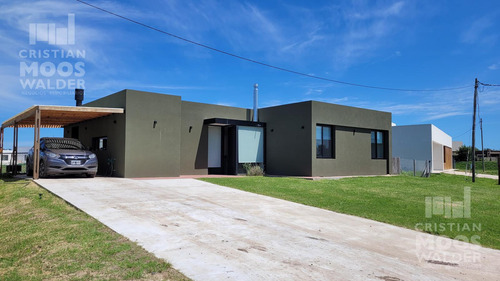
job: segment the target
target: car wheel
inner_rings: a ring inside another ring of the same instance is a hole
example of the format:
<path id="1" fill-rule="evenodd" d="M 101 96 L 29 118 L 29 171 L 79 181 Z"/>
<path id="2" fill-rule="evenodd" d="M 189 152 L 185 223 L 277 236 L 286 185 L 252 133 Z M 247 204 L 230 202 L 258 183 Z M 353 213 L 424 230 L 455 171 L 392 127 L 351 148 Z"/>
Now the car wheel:
<path id="1" fill-rule="evenodd" d="M 46 169 L 44 161 L 40 161 L 39 170 L 39 177 L 43 178 L 46 177 Z"/>

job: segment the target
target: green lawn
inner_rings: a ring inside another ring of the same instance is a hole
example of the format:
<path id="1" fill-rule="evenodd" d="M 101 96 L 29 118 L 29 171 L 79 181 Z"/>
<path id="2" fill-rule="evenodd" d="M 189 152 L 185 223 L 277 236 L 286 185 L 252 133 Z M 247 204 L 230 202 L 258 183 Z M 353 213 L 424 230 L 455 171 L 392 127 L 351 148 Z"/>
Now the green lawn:
<path id="1" fill-rule="evenodd" d="M 21 172 L 19 173 L 26 173 L 26 164 L 22 163 L 24 164 L 18 164 L 21 165 Z M 2 165 L 2 172 L 4 175 L 7 171 L 7 165 Z"/>
<path id="2" fill-rule="evenodd" d="M 486 161 L 485 164 L 485 170 L 483 173 L 482 165 L 482 161 L 476 161 L 476 173 L 483 174 L 499 175 L 498 174 L 498 165 L 496 161 Z M 467 162 L 463 161 L 465 162 L 456 162 L 456 169 L 460 171 L 465 171 L 466 167 L 466 164 L 468 164 L 467 171 L 470 172 L 471 168 L 471 162 Z"/>
<path id="3" fill-rule="evenodd" d="M 202 180 L 209 182 L 291 201 L 347 214 L 355 215 L 412 229 L 429 223 L 433 226 L 449 223 L 444 229 L 434 229 L 425 231 L 454 238 L 461 234 L 471 239 L 475 234 L 480 236 L 479 243 L 483 246 L 500 249 L 500 187 L 495 180 L 479 178 L 473 184 L 464 177 L 444 174 L 434 174 L 429 178 L 406 176 L 349 178 L 334 180 L 324 180 L 314 181 L 296 178 L 254 177 L 228 178 L 207 178 Z M 464 190 L 466 186 L 471 187 L 471 218 L 445 218 L 441 215 L 435 215 L 430 218 L 425 217 L 425 197 L 450 196 L 453 202 L 464 201 Z M 480 225 L 480 231 L 464 229 L 465 224 L 471 228 Z"/>
<path id="4" fill-rule="evenodd" d="M 0 180 L 0 280 L 187 280 L 185 276 L 175 270 L 166 262 L 155 257 L 136 244 L 119 235 L 86 214 L 77 210 L 28 180 Z"/>

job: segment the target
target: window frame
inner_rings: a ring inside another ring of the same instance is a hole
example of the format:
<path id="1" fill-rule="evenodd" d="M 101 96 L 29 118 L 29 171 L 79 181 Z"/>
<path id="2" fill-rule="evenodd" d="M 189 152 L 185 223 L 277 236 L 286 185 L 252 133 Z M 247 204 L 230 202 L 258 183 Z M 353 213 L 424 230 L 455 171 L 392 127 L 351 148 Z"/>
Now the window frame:
<path id="1" fill-rule="evenodd" d="M 98 137 L 93 137 L 92 140 L 92 151 L 103 151 L 108 150 L 108 136 L 100 136 Z M 101 139 L 102 141 L 103 147 L 101 147 Z"/>
<path id="2" fill-rule="evenodd" d="M 317 125 L 316 123 L 315 137 L 316 157 L 316 159 L 335 159 L 335 126 L 331 125 L 323 124 L 318 123 Z M 323 128 L 326 127 L 330 128 L 331 151 L 330 155 L 325 155 L 324 151 L 322 149 L 321 154 L 322 155 L 318 155 L 317 134 L 316 134 L 318 126 L 319 127 L 321 127 L 321 143 L 324 148 L 323 144 L 325 140 L 324 136 L 324 132 Z"/>
<path id="3" fill-rule="evenodd" d="M 388 159 L 387 142 L 387 133 L 386 131 L 378 130 L 371 130 L 370 139 L 371 155 L 371 159 L 376 160 L 386 160 Z M 379 145 L 378 138 L 379 132 L 382 136 L 382 144 L 383 154 L 380 158 L 378 155 L 379 155 L 378 146 Z M 373 139 L 373 135 L 375 136 Z"/>

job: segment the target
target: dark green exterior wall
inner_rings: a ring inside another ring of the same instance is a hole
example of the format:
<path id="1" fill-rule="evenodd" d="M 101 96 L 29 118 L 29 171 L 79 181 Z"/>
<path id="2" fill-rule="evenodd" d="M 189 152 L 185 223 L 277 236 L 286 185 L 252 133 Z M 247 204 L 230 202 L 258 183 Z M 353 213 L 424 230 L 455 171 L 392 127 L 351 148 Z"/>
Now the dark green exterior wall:
<path id="1" fill-rule="evenodd" d="M 182 101 L 181 106 L 182 111 L 181 116 L 181 147 L 180 152 L 181 156 L 180 169 L 180 174 L 189 175 L 208 174 L 208 170 L 207 166 L 208 160 L 208 127 L 203 125 L 204 119 L 217 118 L 222 118 L 242 120 L 250 120 L 251 110 L 242 108 L 224 106 Z"/>
<path id="2" fill-rule="evenodd" d="M 325 103 L 312 101 L 259 109 L 259 121 L 267 123 L 266 156 L 266 170 L 267 174 L 303 176 L 329 176 L 352 175 L 372 175 L 387 174 L 389 171 L 391 155 L 390 147 L 391 133 L 391 114 L 389 113 Z M 335 127 L 335 159 L 316 158 L 316 139 L 315 132 L 317 124 L 330 125 Z M 387 150 L 388 159 L 371 159 L 371 130 L 381 130 L 387 132 Z"/>
<path id="3" fill-rule="evenodd" d="M 72 127 L 78 127 L 79 134 L 79 138 L 86 147 L 92 147 L 92 137 L 108 136 L 108 149 L 104 151 L 94 151 L 98 157 L 99 165 L 99 173 L 106 171 L 108 158 L 115 158 L 115 175 L 121 177 L 125 177 L 125 114 L 114 114 L 109 116 L 103 117 L 72 125 L 64 128 L 64 137 L 71 137 Z M 126 102 L 126 91 L 122 91 L 86 104 L 84 106 L 99 107 L 125 108 Z"/>
<path id="4" fill-rule="evenodd" d="M 71 136 L 71 128 L 79 125 L 79 139 L 89 148 L 92 144 L 92 137 L 108 136 L 108 151 L 96 151 L 101 171 L 106 169 L 108 158 L 115 158 L 115 175 L 122 177 L 145 177 L 180 176 L 180 132 L 181 98 L 177 96 L 130 90 L 122 91 L 86 104 L 84 106 L 124 108 L 124 114 L 117 114 L 80 123 L 65 128 L 65 136 Z M 155 127 L 153 127 L 155 119 L 157 121 Z"/>
<path id="5" fill-rule="evenodd" d="M 312 170 L 312 176 L 367 175 L 379 175 L 389 173 L 391 154 L 390 146 L 392 117 L 390 113 L 364 109 L 319 102 L 312 101 L 312 128 L 311 132 Z M 335 159 L 316 159 L 315 128 L 317 124 L 323 124 L 335 126 Z M 387 159 L 371 159 L 371 130 L 380 130 L 386 132 L 386 139 Z"/>
<path id="6" fill-rule="evenodd" d="M 311 103 L 305 102 L 259 109 L 259 121 L 266 122 L 265 172 L 268 174 L 281 175 L 310 176 L 312 173 L 311 144 L 311 132 L 312 112 Z"/>
<path id="7" fill-rule="evenodd" d="M 171 176 L 179 176 L 180 172 L 180 132 L 181 100 L 180 96 L 165 95 L 147 92 L 126 90 L 126 104 L 125 113 L 126 117 L 125 138 L 125 177 L 148 177 Z M 157 121 L 155 126 L 153 121 Z"/>

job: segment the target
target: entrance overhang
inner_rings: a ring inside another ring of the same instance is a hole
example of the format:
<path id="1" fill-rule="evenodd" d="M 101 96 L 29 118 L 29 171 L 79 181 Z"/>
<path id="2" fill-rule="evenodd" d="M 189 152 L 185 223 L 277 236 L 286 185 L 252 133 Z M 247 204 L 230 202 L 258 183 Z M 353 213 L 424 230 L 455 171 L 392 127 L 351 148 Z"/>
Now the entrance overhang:
<path id="1" fill-rule="evenodd" d="M 231 119 L 221 118 L 212 118 L 208 119 L 204 119 L 204 125 L 219 126 L 227 126 L 232 125 L 243 126 L 262 127 L 266 127 L 266 123 L 264 122 L 258 122 L 242 120 Z"/>

